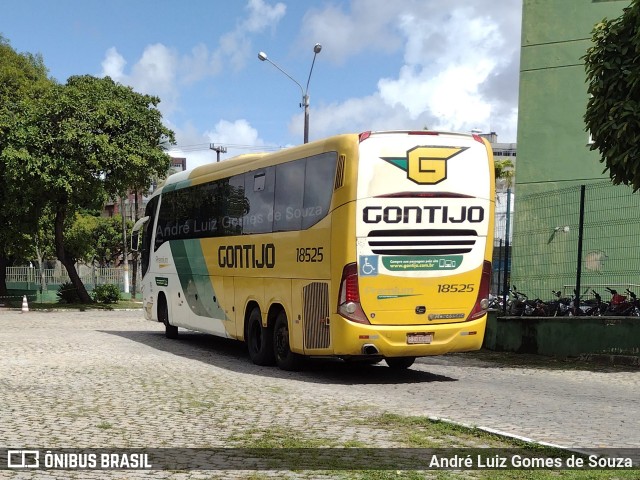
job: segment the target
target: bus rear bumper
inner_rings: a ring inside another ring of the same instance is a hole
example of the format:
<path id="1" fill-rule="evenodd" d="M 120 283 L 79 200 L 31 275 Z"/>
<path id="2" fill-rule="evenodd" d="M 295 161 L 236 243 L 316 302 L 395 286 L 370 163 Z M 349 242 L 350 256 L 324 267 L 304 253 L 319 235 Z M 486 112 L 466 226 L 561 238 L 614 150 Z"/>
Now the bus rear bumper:
<path id="1" fill-rule="evenodd" d="M 386 326 L 382 325 L 364 325 L 349 321 L 338 315 L 333 315 L 332 320 L 332 336 L 333 354 L 337 356 L 360 356 L 373 355 L 376 349 L 375 355 L 387 357 L 399 357 L 410 356 L 417 357 L 478 350 L 482 347 L 484 337 L 487 314 L 477 320 L 445 324 L 401 325 Z M 410 343 L 414 341 L 423 343 Z"/>

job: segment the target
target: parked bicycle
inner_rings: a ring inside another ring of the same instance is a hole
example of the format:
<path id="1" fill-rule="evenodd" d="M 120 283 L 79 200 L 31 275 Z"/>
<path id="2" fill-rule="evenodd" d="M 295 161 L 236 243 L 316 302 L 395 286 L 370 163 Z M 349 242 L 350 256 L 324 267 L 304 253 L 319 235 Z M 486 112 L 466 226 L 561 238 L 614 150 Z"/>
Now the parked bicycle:
<path id="1" fill-rule="evenodd" d="M 603 316 L 610 306 L 609 302 L 604 302 L 600 294 L 592 289 L 591 292 L 593 294 L 594 298 L 586 301 L 579 306 L 584 313 L 584 315 L 593 316 Z"/>
<path id="2" fill-rule="evenodd" d="M 617 293 L 617 290 L 606 287 L 606 289 L 612 296 L 611 301 L 607 310 L 604 315 L 609 316 L 640 316 L 640 303 L 637 298 L 636 294 L 628 289 L 626 289 L 628 296 Z"/>
<path id="3" fill-rule="evenodd" d="M 605 287 L 611 295 L 611 301 L 607 302 L 603 300 L 600 294 L 595 289 L 587 289 L 580 297 L 579 308 L 575 307 L 575 297 L 563 297 L 561 291 L 552 290 L 554 299 L 545 302 L 539 298 L 530 299 L 528 295 L 520 291 L 513 284 L 506 298 L 507 303 L 506 310 L 510 316 L 535 316 L 544 317 L 551 316 L 555 317 L 562 316 L 627 316 L 640 317 L 640 300 L 636 294 L 627 288 L 626 295 L 620 294 L 616 289 Z M 505 296 L 491 296 L 490 301 L 491 308 L 503 311 Z M 587 299 L 581 300 L 588 293 L 592 296 Z"/>
<path id="4" fill-rule="evenodd" d="M 514 284 L 510 292 L 513 299 L 511 303 L 509 311 L 511 316 L 548 316 L 548 308 L 547 304 L 538 298 L 530 300 L 526 294 L 518 291 Z"/>
<path id="5" fill-rule="evenodd" d="M 556 298 L 550 302 L 547 303 L 548 308 L 547 312 L 549 316 L 563 316 L 570 315 L 573 307 L 573 299 L 568 297 L 562 297 L 561 292 L 559 291 L 552 290 L 552 292 Z"/>
<path id="6" fill-rule="evenodd" d="M 628 316 L 633 316 L 640 317 L 640 301 L 637 297 L 636 294 L 628 289 L 626 289 L 626 291 L 629 295 L 630 299 L 631 307 L 628 312 L 627 311 Z"/>

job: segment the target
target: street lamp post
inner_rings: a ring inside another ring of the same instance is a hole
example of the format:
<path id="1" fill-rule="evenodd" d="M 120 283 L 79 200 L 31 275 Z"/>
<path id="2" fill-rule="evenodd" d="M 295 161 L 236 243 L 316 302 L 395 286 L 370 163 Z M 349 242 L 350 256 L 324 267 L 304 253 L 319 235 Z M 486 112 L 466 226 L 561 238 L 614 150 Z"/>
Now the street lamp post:
<path id="1" fill-rule="evenodd" d="M 262 61 L 266 61 L 270 63 L 295 83 L 297 84 L 301 91 L 302 97 L 301 107 L 304 107 L 304 143 L 308 143 L 309 129 L 309 97 L 308 92 L 309 84 L 315 61 L 317 54 L 321 52 L 322 47 L 320 43 L 316 43 L 313 50 L 314 54 L 305 89 L 303 89 L 302 85 L 276 64 L 270 60 L 265 52 L 258 52 L 258 58 Z"/>

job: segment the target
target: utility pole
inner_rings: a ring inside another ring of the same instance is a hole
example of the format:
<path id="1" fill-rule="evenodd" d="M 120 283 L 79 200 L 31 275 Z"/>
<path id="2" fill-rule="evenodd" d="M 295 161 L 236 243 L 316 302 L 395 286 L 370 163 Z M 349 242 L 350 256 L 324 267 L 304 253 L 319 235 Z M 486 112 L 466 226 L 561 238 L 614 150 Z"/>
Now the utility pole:
<path id="1" fill-rule="evenodd" d="M 221 153 L 225 153 L 227 152 L 227 148 L 222 146 L 215 146 L 215 144 L 213 143 L 211 143 L 209 148 L 217 152 L 217 162 L 220 162 L 220 155 Z"/>

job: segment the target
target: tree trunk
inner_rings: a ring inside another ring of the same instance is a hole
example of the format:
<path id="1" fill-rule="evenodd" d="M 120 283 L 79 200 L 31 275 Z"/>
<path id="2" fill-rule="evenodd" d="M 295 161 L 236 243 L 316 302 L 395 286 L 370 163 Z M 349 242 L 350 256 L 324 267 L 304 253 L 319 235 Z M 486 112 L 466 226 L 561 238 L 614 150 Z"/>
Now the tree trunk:
<path id="1" fill-rule="evenodd" d="M 66 202 L 58 203 L 55 220 L 55 242 L 56 254 L 58 259 L 66 269 L 70 279 L 77 291 L 81 303 L 93 303 L 93 302 L 79 276 L 75 267 L 74 261 L 66 256 L 64 245 L 64 238 L 63 233 L 66 214 L 65 208 Z"/>
<path id="2" fill-rule="evenodd" d="M 6 269 L 9 263 L 4 252 L 0 252 L 0 297 L 5 297 L 8 295 L 8 291 L 6 283 Z M 0 304 L 5 303 L 3 298 L 0 298 Z"/>
<path id="3" fill-rule="evenodd" d="M 122 222 L 123 234 L 123 273 L 124 293 L 130 293 L 129 284 L 129 267 L 127 242 L 126 221 L 126 217 L 125 202 L 124 197 L 121 197 Z"/>
<path id="4" fill-rule="evenodd" d="M 135 299 L 136 295 L 137 284 L 138 260 L 138 251 L 132 251 L 132 273 L 131 296 L 131 300 Z M 138 219 L 138 193 L 136 190 L 134 193 L 134 216 L 133 223 L 135 224 Z M 125 237 L 125 244 L 128 243 L 128 239 Z"/>
<path id="5" fill-rule="evenodd" d="M 40 249 L 38 241 L 38 237 L 36 235 L 36 253 L 38 261 L 38 266 L 40 274 L 40 294 L 47 290 L 46 279 L 45 275 L 44 262 L 44 257 L 42 252 Z"/>

